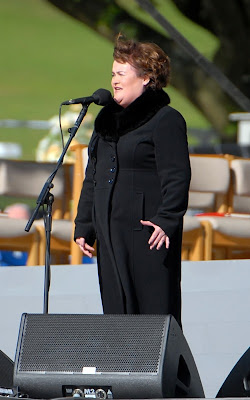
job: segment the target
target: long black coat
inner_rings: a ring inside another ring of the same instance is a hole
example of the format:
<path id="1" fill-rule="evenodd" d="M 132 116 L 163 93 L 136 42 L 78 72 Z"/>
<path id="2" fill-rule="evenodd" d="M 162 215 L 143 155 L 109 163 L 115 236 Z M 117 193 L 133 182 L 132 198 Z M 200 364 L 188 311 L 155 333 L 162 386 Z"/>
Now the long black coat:
<path id="1" fill-rule="evenodd" d="M 89 161 L 78 207 L 78 213 L 76 219 L 75 238 L 84 237 L 91 246 L 97 239 L 97 250 L 99 279 L 104 313 L 135 313 L 172 314 L 181 324 L 181 293 L 180 289 L 181 273 L 181 249 L 183 217 L 187 207 L 190 176 L 190 167 L 186 134 L 186 124 L 180 113 L 168 105 L 170 99 L 165 92 L 149 89 L 125 109 L 114 103 L 103 108 L 96 119 L 94 132 L 89 145 Z M 148 220 L 161 227 L 170 238 L 170 245 L 168 251 L 164 246 L 159 250 L 150 250 L 148 243 L 152 230 L 140 223 L 140 219 Z"/>

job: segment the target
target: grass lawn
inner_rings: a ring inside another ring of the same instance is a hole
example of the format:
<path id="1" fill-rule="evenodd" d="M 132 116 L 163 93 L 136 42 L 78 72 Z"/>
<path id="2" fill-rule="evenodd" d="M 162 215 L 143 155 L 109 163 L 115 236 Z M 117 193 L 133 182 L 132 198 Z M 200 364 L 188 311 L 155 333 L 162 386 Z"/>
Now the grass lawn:
<path id="1" fill-rule="evenodd" d="M 0 0 L 0 32 L 2 40 L 0 45 L 1 57 L 0 71 L 1 77 L 0 106 L 0 120 L 8 119 L 25 120 L 47 120 L 58 113 L 60 103 L 66 99 L 91 95 L 97 89 L 103 87 L 111 90 L 110 84 L 113 47 L 111 43 L 85 26 L 58 10 L 48 3 L 42 0 Z M 34 159 L 36 146 L 39 140 L 46 135 L 46 131 L 23 128 L 12 128 L 0 127 L 0 142 L 18 142 L 22 147 L 22 159 Z M 171 105 L 181 111 L 187 121 L 189 127 L 208 128 L 208 123 L 204 118 L 187 100 L 170 86 L 168 92 L 172 100 Z M 169 10 L 169 14 L 176 26 L 183 26 L 183 31 L 190 41 L 198 37 L 195 26 L 179 15 L 171 3 L 164 5 L 163 11 Z M 215 42 L 206 32 L 202 30 L 200 46 L 204 43 L 204 54 L 210 55 L 214 48 Z M 89 111 L 95 115 L 100 108 L 91 104 Z M 134 0 L 126 0 L 128 4 Z"/>

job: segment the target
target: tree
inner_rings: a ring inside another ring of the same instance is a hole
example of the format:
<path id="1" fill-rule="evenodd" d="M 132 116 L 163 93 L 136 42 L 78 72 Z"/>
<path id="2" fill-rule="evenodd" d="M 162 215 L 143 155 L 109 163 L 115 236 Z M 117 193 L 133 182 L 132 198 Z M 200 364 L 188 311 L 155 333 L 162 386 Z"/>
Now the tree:
<path id="1" fill-rule="evenodd" d="M 172 73 L 171 84 L 185 96 L 202 112 L 212 125 L 221 135 L 221 141 L 232 141 L 232 138 L 228 139 L 227 130 L 229 113 L 235 111 L 243 111 L 232 97 L 225 93 L 217 82 L 199 66 L 189 54 L 181 50 L 178 44 L 171 38 L 165 36 L 135 17 L 126 9 L 126 1 L 116 0 L 94 0 L 90 1 L 82 0 L 46 0 L 60 9 L 91 28 L 113 42 L 116 35 L 121 31 L 128 37 L 133 37 L 139 40 L 148 41 L 153 41 L 162 47 L 170 57 L 172 62 Z M 241 91 L 246 96 L 250 98 L 250 0 L 231 0 L 227 1 L 219 0 L 172 0 L 181 12 L 188 18 L 211 32 L 219 39 L 220 45 L 214 57 L 213 62 Z M 150 2 L 155 4 L 154 0 Z"/>

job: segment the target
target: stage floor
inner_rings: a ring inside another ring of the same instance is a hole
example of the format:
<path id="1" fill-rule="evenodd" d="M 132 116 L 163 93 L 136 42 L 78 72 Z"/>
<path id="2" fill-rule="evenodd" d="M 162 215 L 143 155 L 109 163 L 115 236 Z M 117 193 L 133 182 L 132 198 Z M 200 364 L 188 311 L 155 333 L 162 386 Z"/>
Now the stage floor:
<path id="1" fill-rule="evenodd" d="M 226 378 L 239 359 L 248 348 L 250 340 L 250 260 L 231 261 L 183 262 L 182 271 L 183 315 L 183 330 L 197 365 L 205 392 L 206 398 L 214 398 Z M 16 343 L 18 336 L 21 313 L 42 313 L 44 301 L 44 267 L 1 267 L 0 272 L 1 289 L 0 298 L 1 326 L 0 333 L 0 349 L 13 360 L 15 356 Z M 51 285 L 49 299 L 49 313 L 73 313 L 96 314 L 102 313 L 98 284 L 96 264 L 85 264 L 77 266 L 51 266 Z"/>

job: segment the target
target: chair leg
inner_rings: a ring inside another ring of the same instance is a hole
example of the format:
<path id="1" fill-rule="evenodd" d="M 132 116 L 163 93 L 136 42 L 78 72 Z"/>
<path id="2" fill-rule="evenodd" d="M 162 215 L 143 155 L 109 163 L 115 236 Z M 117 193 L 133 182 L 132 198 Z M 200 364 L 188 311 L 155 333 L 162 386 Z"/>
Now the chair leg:
<path id="1" fill-rule="evenodd" d="M 204 247 L 204 260 L 207 261 L 212 260 L 212 238 L 213 234 L 212 230 L 212 226 L 210 222 L 205 220 L 200 220 L 201 223 L 204 229 L 205 234 Z"/>
<path id="2" fill-rule="evenodd" d="M 185 247 L 185 249 L 183 246 L 182 250 L 181 255 L 182 253 L 182 260 L 184 261 L 189 260 L 189 253 L 188 248 Z"/>
<path id="3" fill-rule="evenodd" d="M 72 240 L 71 247 L 71 265 L 77 265 L 82 264 L 82 260 L 83 254 L 78 245 Z"/>
<path id="4" fill-rule="evenodd" d="M 200 235 L 199 235 L 195 241 L 194 245 L 192 249 L 190 249 L 189 256 L 189 260 L 192 261 L 199 261 L 204 260 L 204 239 L 202 234 Z"/>
<path id="5" fill-rule="evenodd" d="M 44 265 L 45 263 L 45 258 L 46 242 L 46 238 L 44 226 L 37 225 L 36 227 L 39 237 L 39 262 L 38 260 L 39 265 Z"/>
<path id="6" fill-rule="evenodd" d="M 27 262 L 27 266 L 35 266 L 39 264 L 39 235 L 37 231 L 31 236 L 33 236 L 31 245 L 30 250 L 28 254 Z"/>

